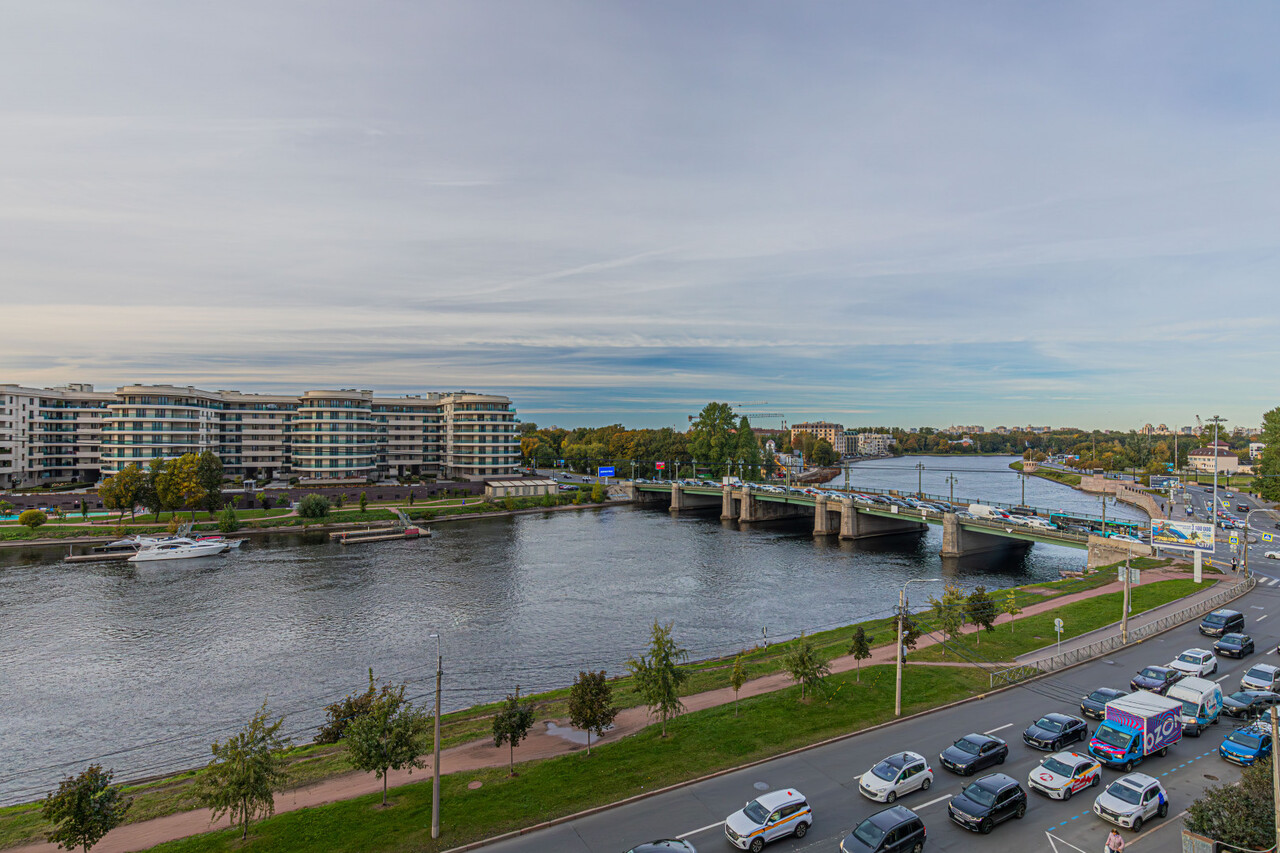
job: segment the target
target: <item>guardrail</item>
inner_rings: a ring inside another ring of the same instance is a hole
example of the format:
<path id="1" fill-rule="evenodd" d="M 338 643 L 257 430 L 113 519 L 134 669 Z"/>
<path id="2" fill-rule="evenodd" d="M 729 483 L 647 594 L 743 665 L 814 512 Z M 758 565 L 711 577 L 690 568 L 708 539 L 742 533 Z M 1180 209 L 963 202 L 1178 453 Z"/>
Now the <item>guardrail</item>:
<path id="1" fill-rule="evenodd" d="M 1119 633 L 1082 647 L 1023 664 L 990 672 L 990 688 L 1007 685 L 1052 672 L 1089 660 L 1158 633 L 1170 627 L 1186 622 L 1227 602 L 1253 589 L 1258 581 L 1251 576 L 1242 583 L 1233 584 L 1198 603 L 1129 630 L 1129 643 L 1124 643 Z"/>

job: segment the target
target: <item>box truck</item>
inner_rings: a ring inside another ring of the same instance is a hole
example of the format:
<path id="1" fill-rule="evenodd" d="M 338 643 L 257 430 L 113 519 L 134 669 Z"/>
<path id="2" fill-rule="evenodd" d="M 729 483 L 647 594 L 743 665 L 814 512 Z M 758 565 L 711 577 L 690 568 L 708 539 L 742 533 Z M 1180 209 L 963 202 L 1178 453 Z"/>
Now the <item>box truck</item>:
<path id="1" fill-rule="evenodd" d="M 1108 702 L 1104 710 L 1104 717 L 1089 743 L 1088 751 L 1091 756 L 1108 766 L 1128 772 L 1137 764 L 1153 754 L 1166 755 L 1169 747 L 1179 741 L 1182 735 L 1182 701 L 1146 691 L 1139 690 Z"/>
<path id="2" fill-rule="evenodd" d="M 1190 736 L 1199 736 L 1207 726 L 1217 723 L 1222 707 L 1222 694 L 1220 686 L 1216 683 L 1207 679 L 1190 677 L 1171 685 L 1166 694 L 1168 698 L 1175 699 L 1182 703 L 1181 717 L 1183 733 Z"/>

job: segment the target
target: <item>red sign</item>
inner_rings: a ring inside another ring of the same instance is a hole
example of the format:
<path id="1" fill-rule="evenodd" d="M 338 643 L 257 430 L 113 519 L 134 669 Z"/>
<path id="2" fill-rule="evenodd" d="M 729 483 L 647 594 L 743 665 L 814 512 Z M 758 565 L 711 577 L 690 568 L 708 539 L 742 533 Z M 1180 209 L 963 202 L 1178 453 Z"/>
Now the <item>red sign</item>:
<path id="1" fill-rule="evenodd" d="M 658 470 L 664 470 L 665 466 L 665 462 L 657 462 L 655 463 L 657 471 Z"/>

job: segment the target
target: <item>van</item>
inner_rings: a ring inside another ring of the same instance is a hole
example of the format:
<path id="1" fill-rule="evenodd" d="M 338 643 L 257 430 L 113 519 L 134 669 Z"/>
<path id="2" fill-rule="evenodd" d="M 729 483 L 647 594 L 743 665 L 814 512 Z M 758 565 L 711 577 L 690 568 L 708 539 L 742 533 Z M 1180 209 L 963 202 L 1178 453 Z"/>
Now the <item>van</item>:
<path id="1" fill-rule="evenodd" d="M 1228 633 L 1244 633 L 1244 615 L 1240 612 L 1228 609 L 1221 609 L 1212 612 L 1204 617 L 1198 628 L 1201 634 L 1209 636 L 1220 637 Z"/>
<path id="2" fill-rule="evenodd" d="M 1206 727 L 1217 723 L 1222 709 L 1222 694 L 1220 686 L 1216 683 L 1207 679 L 1193 677 L 1183 679 L 1169 688 L 1166 695 L 1183 703 L 1181 713 L 1184 735 L 1199 736 Z"/>
<path id="3" fill-rule="evenodd" d="M 998 514 L 997 510 L 991 506 L 979 504 L 970 504 L 967 511 L 972 515 L 978 518 L 990 518 Z"/>

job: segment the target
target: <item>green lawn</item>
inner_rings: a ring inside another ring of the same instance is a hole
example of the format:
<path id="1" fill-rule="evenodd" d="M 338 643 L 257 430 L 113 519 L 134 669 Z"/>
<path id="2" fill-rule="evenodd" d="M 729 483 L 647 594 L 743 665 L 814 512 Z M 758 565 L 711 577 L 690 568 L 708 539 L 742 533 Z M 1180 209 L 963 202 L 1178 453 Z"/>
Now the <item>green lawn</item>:
<path id="1" fill-rule="evenodd" d="M 1041 467 L 1027 475 L 1035 476 L 1061 483 L 1070 486 L 1078 486 L 1082 480 L 1080 475 L 1051 468 Z M 1009 467 L 1018 471 L 1022 471 L 1024 466 L 1022 461 L 1012 462 Z"/>

